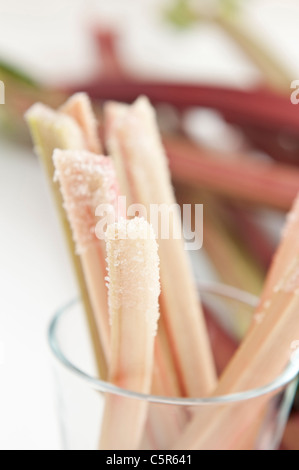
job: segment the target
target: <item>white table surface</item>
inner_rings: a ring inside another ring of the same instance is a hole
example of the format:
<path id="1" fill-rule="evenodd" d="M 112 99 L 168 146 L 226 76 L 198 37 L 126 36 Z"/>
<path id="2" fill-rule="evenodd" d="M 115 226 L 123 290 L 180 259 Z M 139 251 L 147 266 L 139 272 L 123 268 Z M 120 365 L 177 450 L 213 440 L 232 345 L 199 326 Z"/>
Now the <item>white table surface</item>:
<path id="1" fill-rule="evenodd" d="M 76 288 L 62 236 L 38 161 L 31 151 L 1 140 L 0 145 L 0 369 L 0 449 L 59 449 L 60 443 L 54 401 L 53 385 L 46 332 L 49 321 L 55 310 L 76 295 Z M 202 27 L 178 38 L 171 30 L 161 30 L 159 21 L 154 16 L 148 19 L 145 13 L 153 1 L 112 1 L 55 0 L 44 2 L 33 0 L 0 0 L 0 56 L 20 63 L 44 80 L 51 81 L 72 77 L 81 78 L 94 69 L 93 50 L 85 29 L 96 9 L 98 20 L 120 23 L 125 14 L 127 18 L 127 41 L 124 49 L 131 67 L 143 69 L 141 73 L 181 77 L 244 86 L 255 81 L 258 75 L 254 69 L 239 53 L 233 44 L 213 28 Z M 299 59 L 298 36 L 299 2 L 295 0 L 252 0 L 248 9 L 249 20 L 259 35 L 275 47 L 277 53 L 291 69 L 295 79 L 299 79 Z"/>

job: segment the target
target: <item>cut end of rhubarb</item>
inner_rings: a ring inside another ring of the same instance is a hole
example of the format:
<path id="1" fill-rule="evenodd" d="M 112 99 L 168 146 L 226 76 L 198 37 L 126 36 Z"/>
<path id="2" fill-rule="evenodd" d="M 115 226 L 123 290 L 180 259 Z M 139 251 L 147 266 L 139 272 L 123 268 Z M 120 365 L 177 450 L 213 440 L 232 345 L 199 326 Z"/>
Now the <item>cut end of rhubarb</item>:
<path id="1" fill-rule="evenodd" d="M 41 103 L 36 103 L 26 112 L 25 117 L 31 131 L 34 142 L 37 148 L 38 153 L 44 156 L 48 151 L 52 154 L 53 150 L 55 147 L 63 149 L 72 148 L 80 150 L 85 148 L 85 140 L 82 132 L 78 124 L 71 117 L 53 110 L 47 106 Z"/>
<path id="2" fill-rule="evenodd" d="M 157 323 L 159 316 L 158 298 L 160 293 L 158 247 L 154 231 L 151 225 L 143 218 L 137 217 L 131 220 L 120 219 L 117 223 L 109 225 L 106 232 L 108 269 L 109 307 L 111 316 L 125 306 L 127 311 L 142 311 L 142 312 L 153 336 L 157 331 Z"/>
<path id="3" fill-rule="evenodd" d="M 111 144 L 111 138 L 113 141 L 114 134 L 117 130 L 122 124 L 123 120 L 130 108 L 129 106 L 125 104 L 112 101 L 108 101 L 104 106 L 104 117 L 105 135 L 108 146 Z"/>
<path id="4" fill-rule="evenodd" d="M 142 95 L 138 97 L 133 104 L 132 107 L 140 112 L 144 112 L 144 113 L 149 115 L 152 119 L 156 119 L 156 116 L 155 111 L 149 100 L 146 96 Z"/>
<path id="5" fill-rule="evenodd" d="M 102 149 L 100 141 L 98 134 L 98 124 L 93 111 L 90 99 L 86 93 L 80 92 L 82 93 L 77 93 L 70 97 L 66 102 L 60 109 L 60 112 L 73 118 L 78 124 L 82 131 L 86 141 L 86 145 L 89 151 L 96 153 L 101 153 Z"/>
<path id="6" fill-rule="evenodd" d="M 55 149 L 53 158 L 56 170 L 55 177 L 60 183 L 65 206 L 73 231 L 78 253 L 82 253 L 86 249 L 88 245 L 96 240 L 95 228 L 97 221 L 95 216 L 95 212 L 98 206 L 102 204 L 109 205 L 110 203 L 112 211 L 115 207 L 116 199 L 118 195 L 117 184 L 113 164 L 109 158 L 91 153 L 87 151 L 63 151 Z"/>

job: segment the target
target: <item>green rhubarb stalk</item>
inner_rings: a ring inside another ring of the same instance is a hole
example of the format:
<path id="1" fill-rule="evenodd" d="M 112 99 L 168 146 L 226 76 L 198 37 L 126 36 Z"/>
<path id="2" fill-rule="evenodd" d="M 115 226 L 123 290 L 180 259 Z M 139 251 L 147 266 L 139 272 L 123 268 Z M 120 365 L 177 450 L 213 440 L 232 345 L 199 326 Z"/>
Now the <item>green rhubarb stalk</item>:
<path id="1" fill-rule="evenodd" d="M 76 276 L 80 290 L 82 301 L 84 305 L 90 333 L 93 345 L 99 373 L 101 378 L 105 378 L 107 372 L 102 347 L 98 336 L 96 324 L 86 284 L 80 259 L 76 254 L 75 245 L 73 238 L 72 231 L 63 206 L 63 199 L 59 187 L 59 183 L 54 181 L 54 174 L 55 170 L 52 158 L 53 151 L 57 148 L 63 150 L 71 149 L 78 150 L 82 150 L 86 147 L 83 133 L 77 123 L 69 116 L 62 113 L 56 112 L 41 104 L 35 104 L 26 114 L 26 119 L 29 126 L 36 151 L 41 161 L 48 179 L 49 186 L 52 193 L 63 229 Z"/>
<path id="2" fill-rule="evenodd" d="M 291 73 L 287 71 L 271 51 L 269 50 L 255 38 L 254 32 L 250 32 L 249 28 L 240 16 L 234 17 L 236 16 L 221 14 L 213 18 L 214 22 L 218 25 L 234 40 L 237 45 L 257 67 L 267 85 L 278 92 L 289 93 L 290 91 L 290 84 L 293 79 Z"/>

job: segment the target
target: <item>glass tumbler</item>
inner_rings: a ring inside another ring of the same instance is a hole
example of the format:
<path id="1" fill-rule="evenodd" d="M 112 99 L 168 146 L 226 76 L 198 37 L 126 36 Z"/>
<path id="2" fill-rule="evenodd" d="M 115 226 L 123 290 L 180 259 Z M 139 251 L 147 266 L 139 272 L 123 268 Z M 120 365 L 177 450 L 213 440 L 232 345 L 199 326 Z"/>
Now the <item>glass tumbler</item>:
<path id="1" fill-rule="evenodd" d="M 187 398 L 163 397 L 139 394 L 116 387 L 110 383 L 98 379 L 83 309 L 81 301 L 73 301 L 54 316 L 49 329 L 49 343 L 52 350 L 56 388 L 57 411 L 61 431 L 63 448 L 67 450 L 98 450 L 99 446 L 105 398 L 111 393 L 125 406 L 132 406 L 132 400 L 138 407 L 142 403 L 146 410 L 143 434 L 138 445 L 138 449 L 157 450 L 173 449 L 188 450 L 201 446 L 205 449 L 234 449 L 273 450 L 279 447 L 281 439 L 296 389 L 298 368 L 292 359 L 284 370 L 274 381 L 259 388 L 222 396 Z M 247 322 L 257 302 L 257 298 L 247 293 L 231 287 L 218 284 L 199 284 L 198 288 L 205 310 L 213 313 L 213 323 L 235 335 L 240 332 L 240 326 Z M 211 329 L 212 348 L 218 368 L 222 369 L 229 358 L 222 340 Z M 209 440 L 205 439 L 206 428 L 212 416 L 214 423 Z M 186 433 L 191 422 L 194 440 Z M 223 428 L 223 419 L 229 424 L 229 428 Z M 126 422 L 119 422 L 119 426 L 127 426 Z"/>

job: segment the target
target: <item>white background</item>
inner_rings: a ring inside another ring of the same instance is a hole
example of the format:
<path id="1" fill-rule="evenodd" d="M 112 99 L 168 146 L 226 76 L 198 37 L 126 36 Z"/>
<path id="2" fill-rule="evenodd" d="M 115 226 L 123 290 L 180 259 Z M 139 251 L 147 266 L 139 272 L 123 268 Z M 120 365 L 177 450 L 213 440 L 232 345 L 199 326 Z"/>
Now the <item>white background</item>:
<path id="1" fill-rule="evenodd" d="M 47 325 L 55 310 L 76 295 L 76 289 L 58 222 L 37 160 L 30 150 L 25 150 L 16 144 L 0 141 L 0 387 L 0 449 L 57 449 L 60 444 L 53 399 L 53 385 L 46 336 Z M 256 81 L 259 75 L 228 39 L 215 29 L 203 26 L 183 35 L 175 35 L 171 29 L 162 28 L 160 19 L 154 12 L 154 6 L 163 2 L 139 0 L 118 1 L 56 0 L 45 2 L 33 0 L 0 0 L 0 57 L 14 61 L 44 81 L 78 80 L 96 70 L 93 46 L 87 32 L 89 25 L 96 21 L 117 24 L 123 31 L 126 39 L 122 44 L 122 53 L 129 66 L 148 76 L 182 77 L 192 80 L 206 80 L 243 87 Z M 299 79 L 299 39 L 298 35 L 299 5 L 298 0 L 251 0 L 246 3 L 248 22 L 256 33 L 272 48 L 292 72 L 294 79 Z"/>

